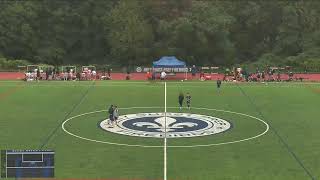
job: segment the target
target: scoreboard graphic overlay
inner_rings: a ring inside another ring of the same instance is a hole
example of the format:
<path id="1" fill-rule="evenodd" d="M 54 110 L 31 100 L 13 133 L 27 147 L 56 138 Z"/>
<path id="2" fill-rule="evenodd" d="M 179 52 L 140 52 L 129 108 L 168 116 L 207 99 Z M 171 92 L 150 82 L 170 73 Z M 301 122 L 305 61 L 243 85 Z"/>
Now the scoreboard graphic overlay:
<path id="1" fill-rule="evenodd" d="M 55 152 L 50 150 L 1 150 L 1 171 L 0 178 L 49 178 L 54 177 L 54 158 Z"/>

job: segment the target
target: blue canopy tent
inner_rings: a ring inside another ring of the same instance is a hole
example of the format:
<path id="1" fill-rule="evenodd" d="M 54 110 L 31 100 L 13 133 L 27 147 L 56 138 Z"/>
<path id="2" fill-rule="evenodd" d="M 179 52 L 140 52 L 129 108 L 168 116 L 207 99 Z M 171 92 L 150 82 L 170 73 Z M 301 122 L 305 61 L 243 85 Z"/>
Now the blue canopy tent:
<path id="1" fill-rule="evenodd" d="M 187 68 L 186 63 L 180 60 L 179 60 L 174 56 L 165 56 L 161 58 L 157 61 L 154 61 L 153 64 L 153 68 L 173 68 L 171 69 L 179 68 L 183 68 L 184 70 L 186 80 L 187 78 Z M 181 72 L 180 70 L 179 72 Z"/>
<path id="2" fill-rule="evenodd" d="M 153 63 L 153 67 L 156 68 L 184 68 L 186 67 L 186 63 L 177 59 L 176 57 L 172 56 L 165 56 L 161 58 L 157 61 L 154 61 Z"/>

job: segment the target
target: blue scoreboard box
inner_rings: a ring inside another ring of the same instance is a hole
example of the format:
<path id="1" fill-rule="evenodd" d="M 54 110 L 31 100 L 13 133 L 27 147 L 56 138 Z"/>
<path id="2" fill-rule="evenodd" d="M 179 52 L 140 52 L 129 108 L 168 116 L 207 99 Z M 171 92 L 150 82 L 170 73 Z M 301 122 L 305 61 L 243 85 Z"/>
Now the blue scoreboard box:
<path id="1" fill-rule="evenodd" d="M 1 172 L 0 177 L 3 178 L 50 178 L 54 177 L 54 157 L 55 153 L 51 150 L 1 150 Z"/>

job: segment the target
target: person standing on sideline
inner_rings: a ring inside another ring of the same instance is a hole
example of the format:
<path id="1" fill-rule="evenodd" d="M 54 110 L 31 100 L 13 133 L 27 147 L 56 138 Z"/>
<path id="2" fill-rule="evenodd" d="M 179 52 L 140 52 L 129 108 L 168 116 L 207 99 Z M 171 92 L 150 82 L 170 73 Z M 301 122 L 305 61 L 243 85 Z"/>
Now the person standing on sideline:
<path id="1" fill-rule="evenodd" d="M 113 114 L 113 118 L 116 125 L 117 123 L 117 121 L 119 117 L 119 111 L 117 106 L 114 106 Z"/>
<path id="2" fill-rule="evenodd" d="M 220 88 L 222 83 L 220 79 L 218 78 L 217 83 L 216 81 L 217 84 L 217 88 L 219 94 L 220 92 Z"/>
<path id="3" fill-rule="evenodd" d="M 81 77 L 81 76 L 80 72 L 77 72 L 76 76 L 76 80 L 79 81 L 80 81 Z"/>
<path id="4" fill-rule="evenodd" d="M 36 76 L 37 82 L 39 82 L 41 77 L 40 73 L 40 69 L 37 69 L 36 72 Z"/>
<path id="5" fill-rule="evenodd" d="M 160 75 L 161 80 L 165 80 L 166 76 L 166 72 L 164 71 L 162 71 Z"/>
<path id="6" fill-rule="evenodd" d="M 114 116 L 114 107 L 115 106 L 111 105 L 108 110 L 109 116 L 109 120 L 108 125 L 109 123 L 110 127 L 114 127 L 111 125 L 113 124 Z"/>
<path id="7" fill-rule="evenodd" d="M 107 72 L 109 79 L 111 79 L 111 69 L 112 68 L 108 67 Z"/>
<path id="8" fill-rule="evenodd" d="M 194 64 L 191 69 L 192 77 L 193 80 L 196 76 L 197 70 Z"/>
<path id="9" fill-rule="evenodd" d="M 178 98 L 179 104 L 179 108 L 181 111 L 183 103 L 184 99 L 184 95 L 181 91 Z"/>
<path id="10" fill-rule="evenodd" d="M 49 68 L 47 68 L 45 74 L 46 76 L 46 80 L 49 80 Z"/>
<path id="11" fill-rule="evenodd" d="M 65 72 L 63 73 L 64 81 L 66 81 L 68 80 L 68 72 Z"/>
<path id="12" fill-rule="evenodd" d="M 187 106 L 190 111 L 191 108 L 191 97 L 190 93 L 187 93 L 186 96 L 186 100 Z"/>
<path id="13" fill-rule="evenodd" d="M 156 73 L 154 69 L 152 71 L 152 79 L 153 81 L 156 80 Z"/>

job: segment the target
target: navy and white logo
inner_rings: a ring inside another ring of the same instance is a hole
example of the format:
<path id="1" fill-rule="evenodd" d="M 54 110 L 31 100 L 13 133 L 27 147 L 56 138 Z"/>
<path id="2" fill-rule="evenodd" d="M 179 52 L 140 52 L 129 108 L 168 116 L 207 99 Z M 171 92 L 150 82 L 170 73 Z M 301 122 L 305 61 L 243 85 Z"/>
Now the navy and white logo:
<path id="1" fill-rule="evenodd" d="M 216 117 L 209 116 L 196 114 L 182 113 L 166 113 L 166 117 L 164 113 L 139 113 L 137 114 L 131 114 L 120 116 L 116 125 L 112 127 L 108 124 L 109 120 L 108 118 L 100 123 L 100 127 L 105 130 L 114 133 L 125 135 L 143 137 L 147 137 L 162 138 L 165 136 L 168 138 L 191 137 L 203 136 L 215 134 L 220 133 L 226 131 L 231 128 L 231 124 L 227 121 Z"/>
<path id="2" fill-rule="evenodd" d="M 142 68 L 141 67 L 137 67 L 136 70 L 136 72 L 140 72 L 138 73 L 142 72 Z"/>

